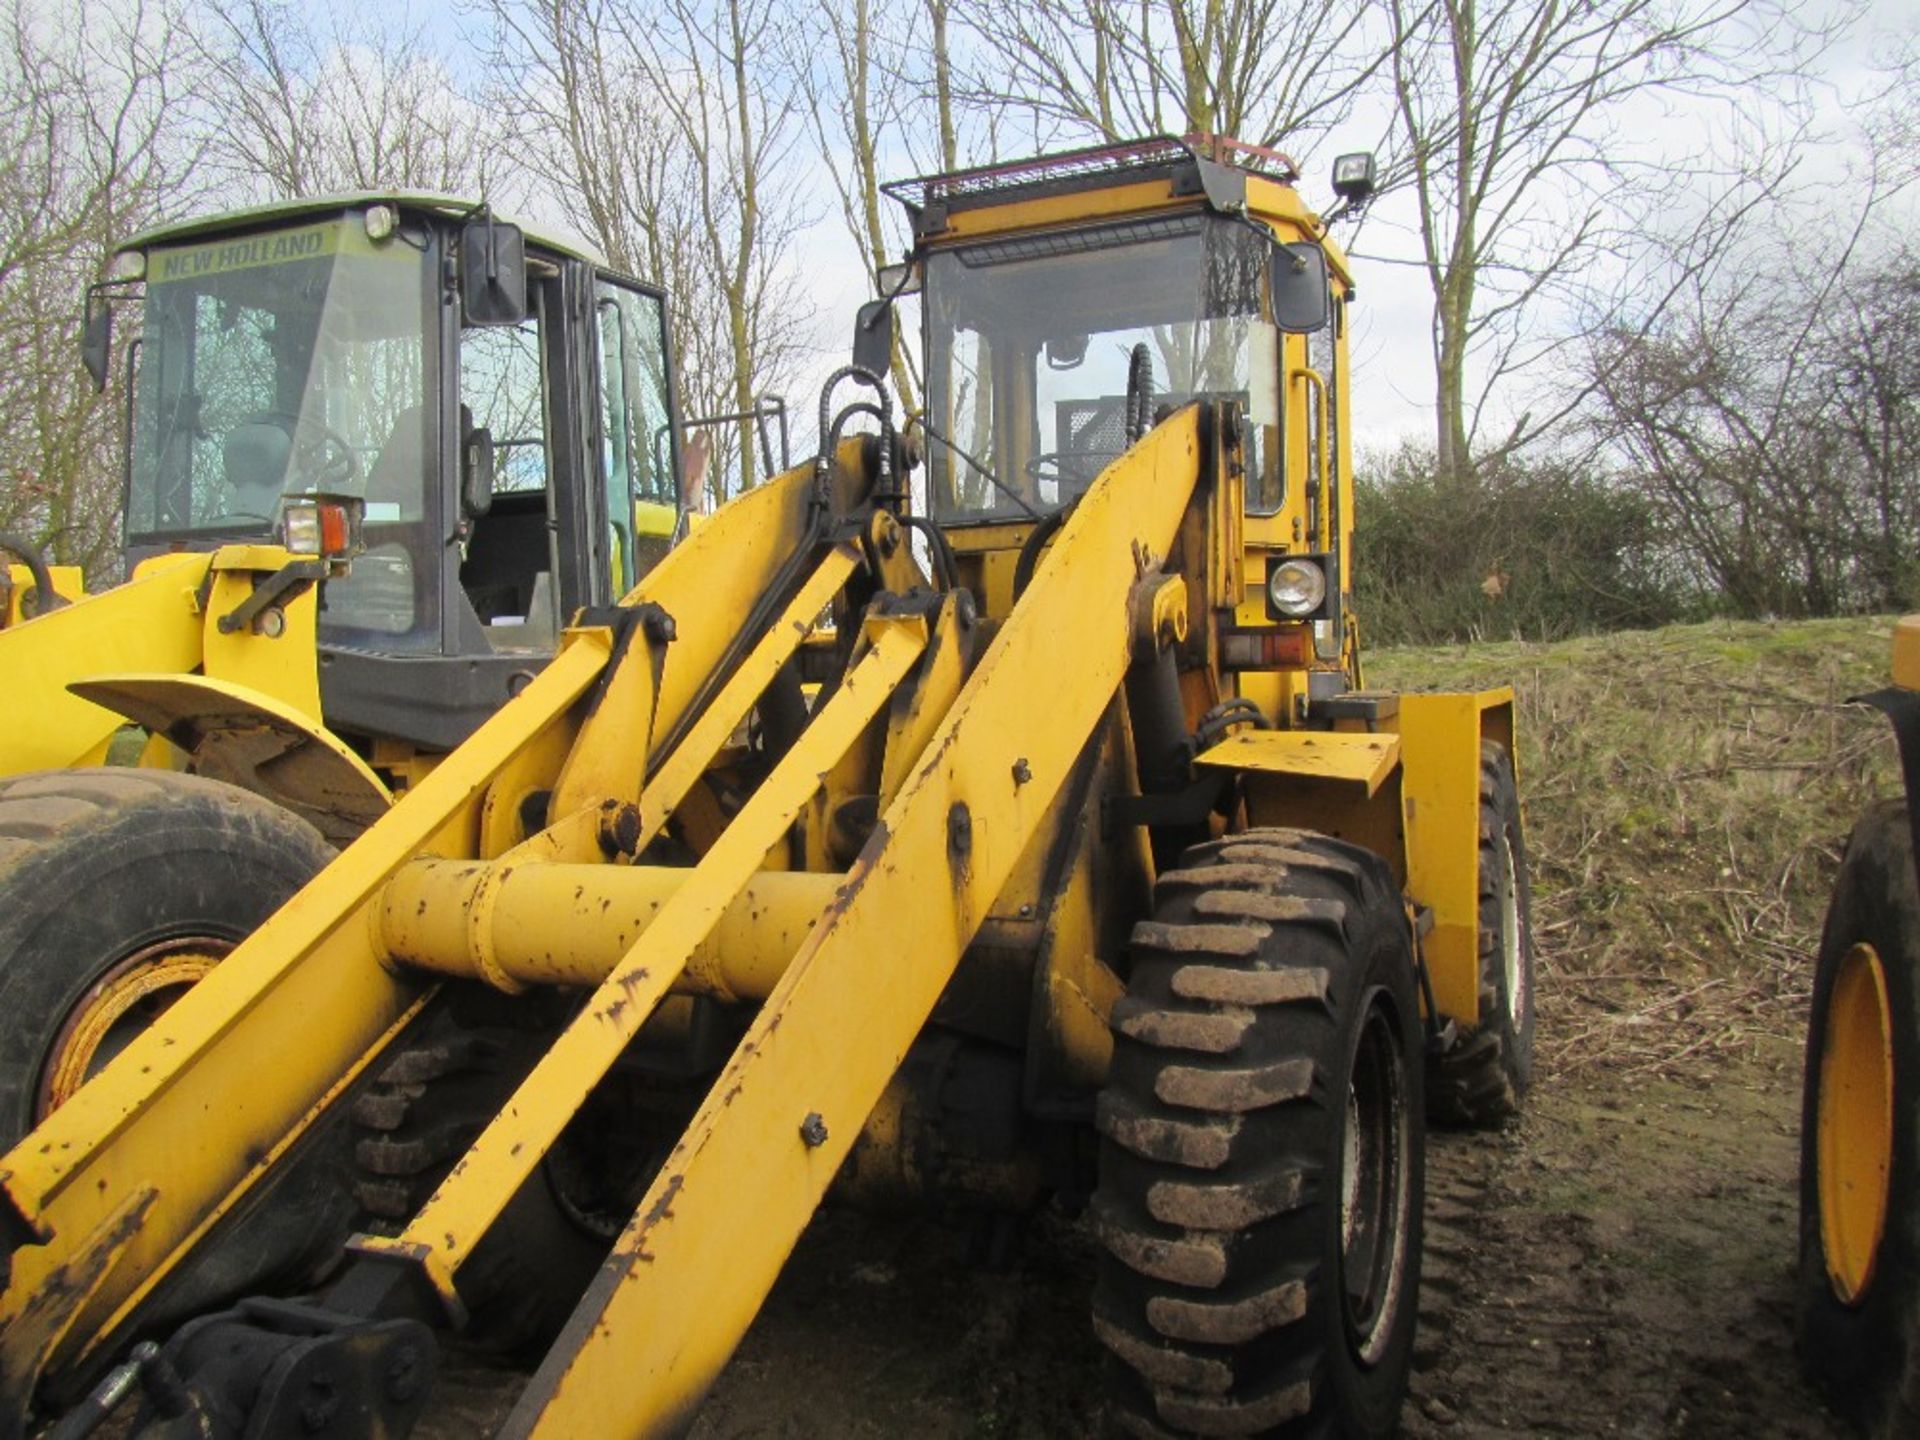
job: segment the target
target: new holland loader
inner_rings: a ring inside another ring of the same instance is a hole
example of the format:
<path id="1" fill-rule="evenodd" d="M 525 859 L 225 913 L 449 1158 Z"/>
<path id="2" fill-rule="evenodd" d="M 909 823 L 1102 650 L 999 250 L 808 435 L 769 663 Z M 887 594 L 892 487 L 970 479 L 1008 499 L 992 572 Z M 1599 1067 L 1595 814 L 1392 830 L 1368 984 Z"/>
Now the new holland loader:
<path id="1" fill-rule="evenodd" d="M 76 1436 L 123 1403 L 141 1436 L 388 1436 L 432 1420 L 440 1339 L 529 1358 L 531 1372 L 503 1435 L 662 1436 L 684 1431 L 821 1203 L 1081 1208 L 1103 1247 L 1091 1324 L 1111 1356 L 1111 1424 L 1130 1436 L 1384 1436 L 1396 1423 L 1419 1298 L 1425 1120 L 1489 1120 L 1511 1108 L 1527 1077 L 1532 961 L 1509 691 L 1392 695 L 1363 686 L 1352 587 L 1350 268 L 1278 153 L 1201 136 L 1157 140 L 902 183 L 916 248 L 859 322 L 855 361 L 822 391 L 819 457 L 747 493 L 694 529 L 617 605 L 583 606 L 552 662 L 217 968 L 0 1161 L 7 1285 L 0 1299 L 0 1416 L 9 1435 L 52 1421 Z M 920 284 L 928 410 L 901 425 L 881 384 L 897 294 Z M 1363 155 L 1335 167 L 1349 206 L 1372 187 Z"/>
<path id="2" fill-rule="evenodd" d="M 1849 839 L 1831 899 L 1816 963 L 1805 1065 L 1800 1187 L 1799 1341 L 1804 1366 L 1835 1409 L 1879 1440 L 1920 1433 L 1920 877 L 1914 796 L 1920 793 L 1920 616 L 1906 616 L 1895 627 L 1890 686 L 1860 699 L 1886 713 L 1896 732 L 1905 784 L 1902 796 L 1875 805 L 1862 815 Z"/>
<path id="3" fill-rule="evenodd" d="M 4 539 L 22 562 L 0 573 L 0 667 L 8 703 L 0 749 L 0 1144 L 15 1142 L 251 930 L 549 660 L 565 617 L 623 594 L 664 549 L 677 519 L 672 388 L 663 297 L 560 240 L 526 232 L 444 197 L 368 193 L 277 205 L 174 225 L 127 240 L 89 296 L 85 359 L 97 382 L 107 383 L 114 308 L 138 311 L 137 333 L 123 343 L 126 584 L 80 599 L 77 570 L 47 566 L 22 539 Z"/>

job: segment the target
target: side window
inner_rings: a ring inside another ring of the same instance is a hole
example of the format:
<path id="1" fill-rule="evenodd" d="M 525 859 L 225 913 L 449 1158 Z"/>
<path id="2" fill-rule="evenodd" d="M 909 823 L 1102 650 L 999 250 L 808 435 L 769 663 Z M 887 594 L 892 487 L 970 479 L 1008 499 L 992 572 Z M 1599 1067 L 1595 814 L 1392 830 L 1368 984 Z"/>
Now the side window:
<path id="1" fill-rule="evenodd" d="M 495 495 L 545 491 L 548 473 L 538 322 L 530 319 L 516 326 L 474 327 L 462 333 L 460 368 L 461 423 L 464 431 L 486 430 L 491 438 L 494 455 L 494 491 Z"/>
<path id="2" fill-rule="evenodd" d="M 595 284 L 600 381 L 601 456 L 600 473 L 607 498 L 611 569 L 615 592 L 624 593 L 666 552 L 678 524 L 680 497 L 674 461 L 676 447 L 669 404 L 668 355 L 664 308 L 660 299 L 603 276 Z"/>
<path id="3" fill-rule="evenodd" d="M 543 651 L 551 647 L 561 618 L 555 574 L 541 328 L 537 317 L 512 325 L 467 328 L 460 336 L 458 431 L 454 439 L 462 509 L 458 532 L 463 540 L 459 578 L 464 595 L 494 652 Z M 469 505 L 468 488 L 490 471 L 490 499 L 485 505 Z"/>

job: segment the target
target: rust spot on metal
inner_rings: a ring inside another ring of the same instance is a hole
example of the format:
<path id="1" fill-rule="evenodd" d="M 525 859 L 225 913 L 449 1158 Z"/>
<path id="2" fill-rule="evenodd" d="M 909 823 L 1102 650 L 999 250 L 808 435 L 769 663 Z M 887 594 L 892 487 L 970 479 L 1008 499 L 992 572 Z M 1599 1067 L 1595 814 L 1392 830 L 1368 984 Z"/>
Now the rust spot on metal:
<path id="1" fill-rule="evenodd" d="M 671 1215 L 673 1202 L 684 1183 L 684 1176 L 674 1175 L 669 1178 L 662 1194 L 642 1218 L 640 1228 L 642 1233 L 648 1228 Z"/>

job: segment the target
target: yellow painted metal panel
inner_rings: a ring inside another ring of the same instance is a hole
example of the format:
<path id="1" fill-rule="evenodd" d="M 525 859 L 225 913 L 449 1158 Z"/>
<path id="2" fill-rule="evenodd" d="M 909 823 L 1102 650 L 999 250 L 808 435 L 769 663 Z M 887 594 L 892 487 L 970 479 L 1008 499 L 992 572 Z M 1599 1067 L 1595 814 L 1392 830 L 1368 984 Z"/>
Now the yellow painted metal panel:
<path id="1" fill-rule="evenodd" d="M 939 239 L 975 238 L 1054 226 L 1086 224 L 1103 219 L 1170 208 L 1197 209 L 1200 197 L 1175 197 L 1168 182 L 1163 179 L 1116 186 L 1098 191 L 1081 191 L 956 212 L 949 217 L 949 228 Z"/>
<path id="2" fill-rule="evenodd" d="M 1478 820 L 1479 748 L 1484 710 L 1513 701 L 1510 687 L 1478 692 L 1402 694 L 1396 722 L 1402 743 L 1403 791 L 1409 891 L 1415 900 L 1432 908 L 1434 926 L 1421 945 L 1439 1012 L 1471 1028 L 1478 1024 Z"/>
<path id="3" fill-rule="evenodd" d="M 1191 493 L 1199 461 L 1198 412 L 1188 409 L 1162 425 L 1094 482 L 1038 568 L 1023 601 L 1001 628 L 899 796 L 886 810 L 828 914 L 808 940 L 755 1021 L 502 1431 L 503 1435 L 676 1434 L 741 1338 L 838 1167 L 1112 700 L 1129 659 L 1128 601 L 1144 551 L 1149 565 L 1166 554 Z M 913 944 L 901 945 L 902 917 L 911 915 Z"/>
<path id="4" fill-rule="evenodd" d="M 0 633 L 0 677 L 14 703 L 6 726 L 0 730 L 0 774 L 68 767 L 103 743 L 123 723 L 119 716 L 67 691 L 69 682 L 95 673 L 132 671 L 184 673 L 200 667 L 202 621 L 192 597 L 208 570 L 209 557 L 200 554 Z"/>
<path id="5" fill-rule="evenodd" d="M 1904 689 L 1920 690 L 1920 615 L 1908 615 L 1899 619 L 1896 624 L 1893 638 L 1891 675 L 1893 684 Z"/>
<path id="6" fill-rule="evenodd" d="M 1373 795 L 1399 760 L 1402 737 L 1393 734 L 1286 730 L 1242 730 L 1233 734 L 1196 758 L 1196 764 L 1316 779 L 1348 781 L 1363 785 L 1367 796 Z"/>
<path id="7" fill-rule="evenodd" d="M 277 635 L 246 627 L 230 634 L 221 632 L 219 621 L 248 600 L 259 582 L 295 558 L 276 547 L 228 547 L 214 554 L 212 584 L 204 603 L 201 668 L 207 675 L 229 680 L 275 697 L 317 720 L 321 713 L 317 656 L 318 589 L 311 585 L 275 603 L 284 619 Z M 234 550 L 247 551 L 248 565 L 242 566 Z"/>
<path id="8" fill-rule="evenodd" d="M 770 684 L 775 675 L 799 647 L 813 621 L 840 590 L 859 563 L 859 551 L 852 543 L 843 543 L 835 547 L 802 586 L 681 741 L 648 780 L 639 802 L 640 822 L 633 852 L 642 851 L 654 839 Z"/>

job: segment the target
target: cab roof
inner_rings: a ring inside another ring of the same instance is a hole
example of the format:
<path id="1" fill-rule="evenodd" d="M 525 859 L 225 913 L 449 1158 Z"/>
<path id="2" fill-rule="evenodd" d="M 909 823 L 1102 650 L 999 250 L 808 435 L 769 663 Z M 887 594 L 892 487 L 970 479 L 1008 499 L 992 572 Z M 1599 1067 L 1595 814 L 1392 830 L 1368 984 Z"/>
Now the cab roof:
<path id="1" fill-rule="evenodd" d="M 1050 230 L 1179 209 L 1202 209 L 1224 215 L 1258 219 L 1277 231 L 1319 241 L 1344 285 L 1352 282 L 1345 256 L 1295 190 L 1300 167 L 1283 152 L 1224 136 L 1197 133 L 1181 137 L 1164 135 L 891 182 L 881 188 L 907 209 L 917 246 L 961 243 L 1032 230 Z"/>
<path id="2" fill-rule="evenodd" d="M 325 215 L 385 202 L 401 210 L 444 221 L 458 220 L 478 210 L 484 202 L 433 191 L 393 189 L 378 189 L 335 193 L 264 203 L 148 228 L 116 244 L 115 253 L 138 250 L 202 236 Z M 607 258 L 581 237 L 500 215 L 500 221 L 517 225 L 532 244 L 593 265 L 607 266 Z"/>

